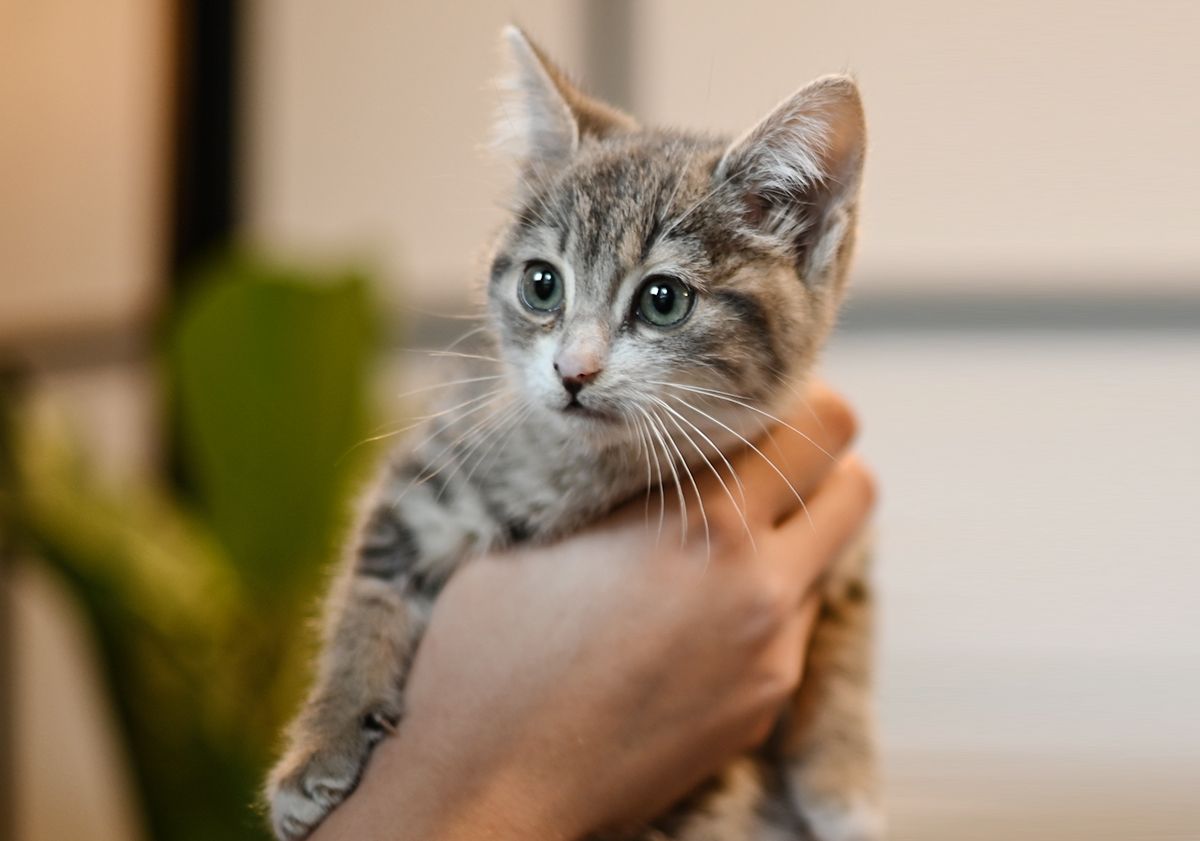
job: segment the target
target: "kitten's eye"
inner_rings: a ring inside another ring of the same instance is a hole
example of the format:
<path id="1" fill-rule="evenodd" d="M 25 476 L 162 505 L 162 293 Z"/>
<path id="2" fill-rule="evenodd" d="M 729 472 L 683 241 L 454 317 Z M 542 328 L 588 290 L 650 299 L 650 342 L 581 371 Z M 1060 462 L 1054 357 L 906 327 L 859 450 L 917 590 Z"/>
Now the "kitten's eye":
<path id="1" fill-rule="evenodd" d="M 694 301 L 694 295 L 691 288 L 676 278 L 665 275 L 655 275 L 646 280 L 636 298 L 636 312 L 645 321 L 658 327 L 669 327 L 679 324 L 690 314 Z"/>
<path id="2" fill-rule="evenodd" d="M 563 295 L 562 284 L 556 269 L 546 262 L 536 261 L 528 264 L 524 272 L 519 292 L 522 302 L 530 309 L 541 312 L 551 312 L 558 308 L 562 301 Z"/>

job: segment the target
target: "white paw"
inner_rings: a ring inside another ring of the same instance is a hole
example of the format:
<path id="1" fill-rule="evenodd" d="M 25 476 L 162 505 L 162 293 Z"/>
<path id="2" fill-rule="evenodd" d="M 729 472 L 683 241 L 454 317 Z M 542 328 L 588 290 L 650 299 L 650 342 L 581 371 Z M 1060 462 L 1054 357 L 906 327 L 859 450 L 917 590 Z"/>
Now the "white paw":
<path id="1" fill-rule="evenodd" d="M 320 822 L 328 812 L 328 808 L 298 790 L 283 788 L 273 793 L 271 798 L 270 809 L 271 825 L 276 836 L 283 841 L 297 841 L 308 835 Z"/>
<path id="2" fill-rule="evenodd" d="M 321 767 L 318 760 L 308 762 L 297 772 L 286 776 L 273 786 L 269 793 L 271 826 L 276 836 L 283 841 L 301 841 L 351 792 L 357 781 L 358 769 L 343 763 L 338 773 L 330 773 L 328 768 Z"/>
<path id="3" fill-rule="evenodd" d="M 882 841 L 886 835 L 886 820 L 880 807 L 865 795 L 851 795 L 842 800 L 819 802 L 809 799 L 803 804 L 802 813 L 812 834 L 819 841 Z"/>

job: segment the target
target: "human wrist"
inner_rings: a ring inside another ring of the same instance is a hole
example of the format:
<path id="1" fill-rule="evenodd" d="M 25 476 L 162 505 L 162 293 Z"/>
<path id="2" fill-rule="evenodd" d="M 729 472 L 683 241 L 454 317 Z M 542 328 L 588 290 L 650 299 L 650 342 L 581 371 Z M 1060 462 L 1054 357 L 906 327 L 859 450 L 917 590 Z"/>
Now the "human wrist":
<path id="1" fill-rule="evenodd" d="M 497 774 L 453 795 L 437 810 L 430 824 L 428 833 L 413 833 L 410 839 L 434 839 L 438 841 L 477 841 L 482 838 L 503 841 L 573 841 L 586 833 L 561 810 L 552 805 L 557 799 L 547 787 L 518 781 L 515 777 Z"/>
<path id="2" fill-rule="evenodd" d="M 467 756 L 443 749 L 449 746 L 437 737 L 437 729 L 422 722 L 408 721 L 398 734 L 378 747 L 358 792 L 345 805 L 359 814 L 347 815 L 344 831 L 318 841 L 338 841 L 342 838 L 367 838 L 394 841 L 542 841 L 572 841 L 587 833 L 572 817 L 579 812 L 565 804 L 563 780 L 552 780 L 522 762 L 481 762 L 479 756 Z"/>

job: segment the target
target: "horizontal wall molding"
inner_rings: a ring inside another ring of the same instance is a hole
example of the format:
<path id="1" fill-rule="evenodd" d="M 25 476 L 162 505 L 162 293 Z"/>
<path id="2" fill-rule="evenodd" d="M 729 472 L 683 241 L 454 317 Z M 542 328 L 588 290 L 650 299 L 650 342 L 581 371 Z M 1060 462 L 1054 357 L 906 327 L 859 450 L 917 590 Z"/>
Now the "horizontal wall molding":
<path id="1" fill-rule="evenodd" d="M 838 330 L 845 332 L 899 332 L 914 333 L 975 331 L 1014 332 L 1195 331 L 1200 336 L 1200 285 L 1199 281 L 1195 292 L 1151 293 L 1144 294 L 1091 292 L 1076 294 L 1061 291 L 1033 294 L 944 294 L 927 291 L 852 295 L 845 308 Z"/>
<path id="2" fill-rule="evenodd" d="M 1120 331 L 1191 334 L 1200 340 L 1200 283 L 1195 293 L 1111 294 L 944 294 L 920 291 L 909 294 L 867 293 L 852 296 L 845 307 L 837 330 L 843 334 L 900 333 L 912 335 L 946 333 L 1017 333 L 1034 332 L 1072 334 Z M 125 327 L 90 325 L 72 329 L 0 338 L 0 363 L 3 367 L 54 370 L 112 366 L 143 360 L 151 352 L 153 330 L 146 323 Z M 479 310 L 465 301 L 440 300 L 436 304 L 415 306 L 395 313 L 391 344 L 434 348 L 448 343 L 476 325 L 473 321 L 434 315 L 429 313 L 466 314 Z"/>

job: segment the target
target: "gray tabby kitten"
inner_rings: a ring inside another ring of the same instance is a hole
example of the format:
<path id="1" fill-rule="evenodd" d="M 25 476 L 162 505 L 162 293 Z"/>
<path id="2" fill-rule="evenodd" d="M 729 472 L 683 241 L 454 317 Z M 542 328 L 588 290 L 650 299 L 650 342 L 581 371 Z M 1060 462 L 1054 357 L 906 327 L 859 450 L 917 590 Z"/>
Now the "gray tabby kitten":
<path id="1" fill-rule="evenodd" d="M 688 469 L 720 464 L 721 454 L 753 436 L 807 373 L 836 315 L 851 255 L 865 142 L 864 116 L 854 81 L 838 75 L 817 80 L 789 98 L 734 142 L 699 134 L 641 128 L 629 117 L 582 94 L 518 29 L 504 32 L 517 67 L 503 124 L 516 144 L 522 175 L 515 212 L 497 242 L 487 286 L 492 346 L 501 370 L 463 400 L 463 408 L 427 425 L 416 444 L 393 458 L 373 494 L 333 595 L 325 650 L 311 696 L 289 732 L 289 747 L 267 783 L 272 825 L 281 840 L 302 839 L 354 789 L 374 744 L 402 723 L 406 674 L 438 591 L 458 566 L 478 554 L 568 534 L 654 484 L 675 480 L 677 494 L 688 491 Z M 824 609 L 813 639 L 803 686 L 766 749 L 740 760 L 653 825 L 620 837 L 718 841 L 795 838 L 841 841 L 880 838 L 868 704 L 869 614 L 861 551 L 845 558 L 827 581 Z"/>

